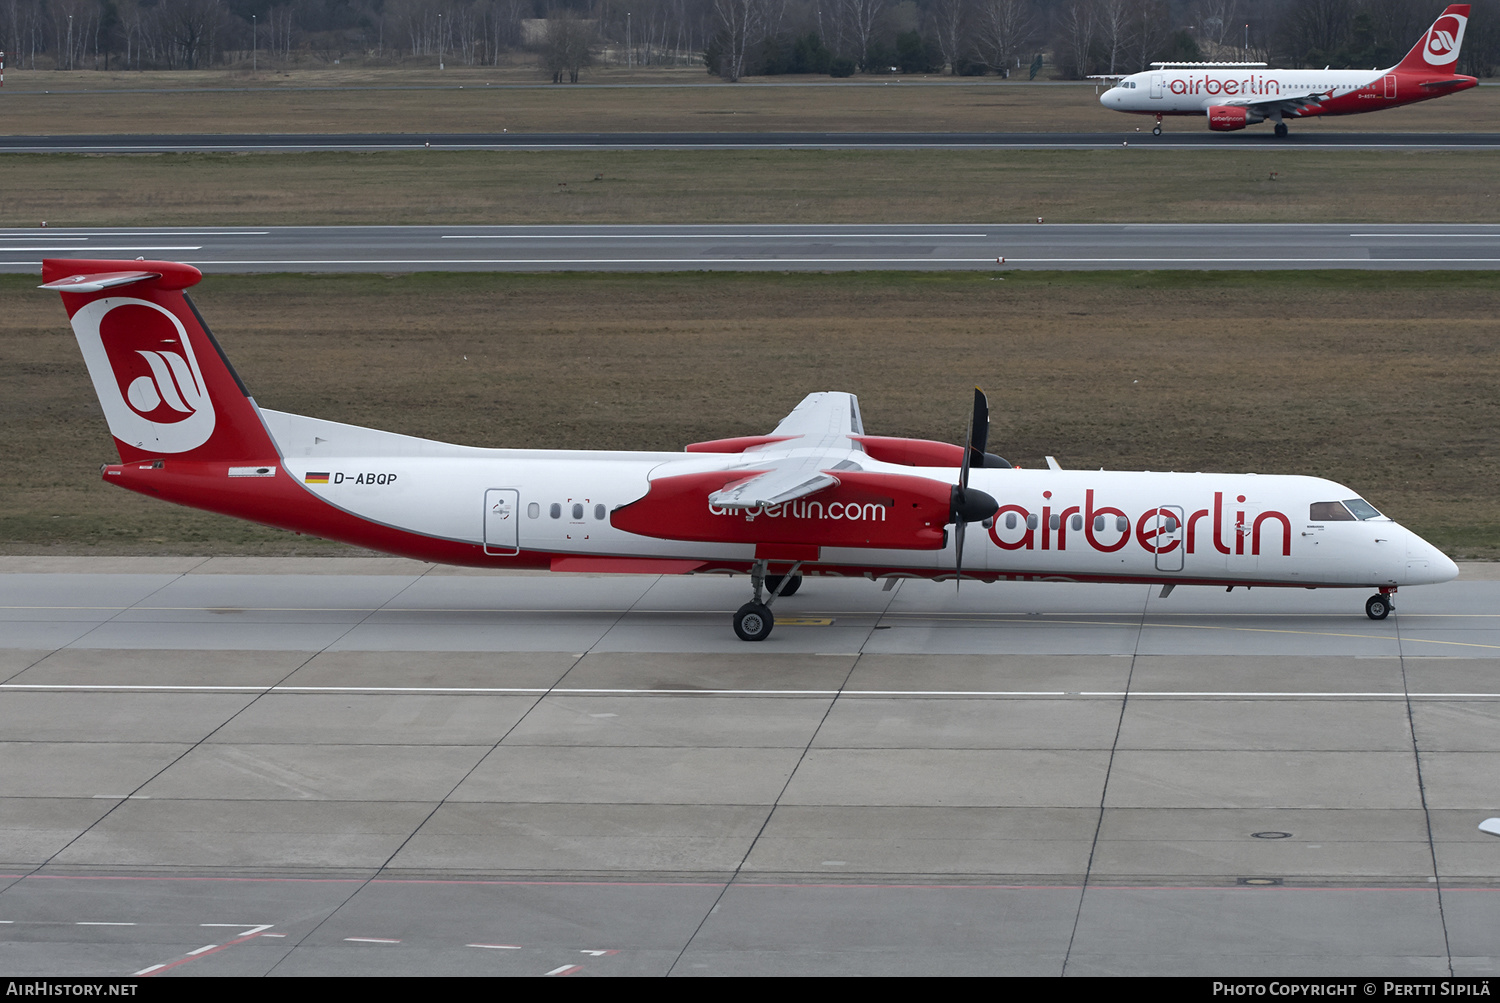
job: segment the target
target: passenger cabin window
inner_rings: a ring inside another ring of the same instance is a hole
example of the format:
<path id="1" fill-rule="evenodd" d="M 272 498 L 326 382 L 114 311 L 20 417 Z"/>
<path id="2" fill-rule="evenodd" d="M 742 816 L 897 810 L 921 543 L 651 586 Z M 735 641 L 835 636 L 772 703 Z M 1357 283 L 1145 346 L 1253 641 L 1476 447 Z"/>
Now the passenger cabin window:
<path id="1" fill-rule="evenodd" d="M 572 519 L 576 521 L 581 521 L 584 517 L 584 506 L 580 503 L 574 503 L 572 506 Z"/>
<path id="2" fill-rule="evenodd" d="M 1026 521 L 1027 528 L 1030 530 L 1034 530 L 1038 528 L 1039 524 L 1039 516 L 1033 513 L 1034 514 L 1028 514 Z"/>
<path id="3" fill-rule="evenodd" d="M 1355 517 L 1338 501 L 1312 503 L 1310 507 L 1310 521 L 1317 522 L 1340 521 L 1355 521 Z"/>
<path id="4" fill-rule="evenodd" d="M 561 505 L 558 503 L 552 503 L 549 508 L 549 516 L 553 519 L 559 519 L 561 516 Z"/>
<path id="5" fill-rule="evenodd" d="M 1015 529 L 1017 524 L 1017 516 L 1015 512 L 1006 513 L 1005 522 L 1005 527 L 1008 529 Z"/>
<path id="6" fill-rule="evenodd" d="M 1083 525 L 1083 520 L 1081 515 L 1074 514 L 1070 519 L 1071 527 L 1075 532 L 1081 530 Z"/>
<path id="7" fill-rule="evenodd" d="M 603 521 L 606 516 L 606 507 L 602 504 L 596 504 L 594 508 L 594 519 L 598 521 Z"/>
<path id="8" fill-rule="evenodd" d="M 528 517 L 532 519 L 538 518 L 540 514 L 540 508 L 539 504 L 535 502 L 531 502 L 528 506 Z"/>

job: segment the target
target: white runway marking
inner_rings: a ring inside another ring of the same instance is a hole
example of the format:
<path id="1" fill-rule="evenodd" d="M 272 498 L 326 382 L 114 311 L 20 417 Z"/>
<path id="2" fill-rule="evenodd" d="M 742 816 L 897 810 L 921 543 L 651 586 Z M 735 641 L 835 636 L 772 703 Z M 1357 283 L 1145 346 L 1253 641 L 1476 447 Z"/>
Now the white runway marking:
<path id="1" fill-rule="evenodd" d="M 487 944 L 477 943 L 466 944 L 467 947 L 474 948 L 510 950 L 518 950 L 522 948 L 518 945 Z"/>
<path id="2" fill-rule="evenodd" d="M 398 939 L 371 938 L 355 937 L 347 937 L 343 939 L 347 942 L 386 944 L 397 944 L 402 942 Z"/>
<path id="3" fill-rule="evenodd" d="M 220 945 L 214 944 L 210 944 L 193 951 L 187 952 L 189 956 L 194 956 L 213 950 Z"/>
<path id="4" fill-rule="evenodd" d="M 1044 699 L 1086 698 L 1225 699 L 1403 699 L 1442 700 L 1500 699 L 1500 691 L 1480 692 L 1326 691 L 1144 691 L 960 690 L 709 689 L 568 687 L 435 687 L 242 685 L 140 684 L 0 684 L 0 690 L 70 692 L 131 692 L 355 694 L 403 696 L 434 695 L 670 696 L 679 697 L 725 696 L 736 697 L 785 697 L 913 699 L 949 698 Z M 105 799 L 149 798 L 139 795 L 93 795 Z"/>

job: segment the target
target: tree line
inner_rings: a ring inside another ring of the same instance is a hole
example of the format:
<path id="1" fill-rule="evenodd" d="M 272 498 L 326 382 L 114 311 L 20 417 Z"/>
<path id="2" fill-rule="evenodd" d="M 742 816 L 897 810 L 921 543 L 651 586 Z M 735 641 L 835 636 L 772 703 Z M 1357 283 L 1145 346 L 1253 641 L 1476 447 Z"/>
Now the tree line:
<path id="1" fill-rule="evenodd" d="M 582 68 L 601 61 L 625 65 L 696 65 L 732 81 L 747 75 L 888 73 L 1037 75 L 1067 78 L 1138 71 L 1159 60 L 1261 60 L 1291 66 L 1375 67 L 1393 64 L 1405 53 L 1445 5 L 1438 0 L 591 0 L 0 0 L 0 47 L 12 68 L 113 69 L 189 69 L 259 63 L 277 67 L 358 60 L 366 63 L 488 65 L 531 60 L 556 81 L 577 81 Z M 1474 0 L 1459 71 L 1489 77 L 1500 62 L 1500 0 Z"/>

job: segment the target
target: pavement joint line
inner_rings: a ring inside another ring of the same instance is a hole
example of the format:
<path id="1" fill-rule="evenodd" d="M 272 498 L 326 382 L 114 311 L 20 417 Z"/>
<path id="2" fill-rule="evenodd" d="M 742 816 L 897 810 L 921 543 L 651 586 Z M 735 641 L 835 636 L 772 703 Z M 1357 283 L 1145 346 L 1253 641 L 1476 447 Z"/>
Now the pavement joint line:
<path id="1" fill-rule="evenodd" d="M 1414 715 L 1408 675 L 1404 656 L 1400 660 L 1401 676 L 1405 700 L 1406 720 L 1413 758 L 1413 764 L 1423 817 L 1427 832 L 1427 845 L 1432 871 L 1429 879 L 1434 885 L 1439 923 L 1442 933 L 1449 977 L 1454 977 L 1453 951 L 1446 913 L 1441 879 L 1442 871 L 1439 867 L 1432 822 L 1432 807 L 1428 797 L 1426 776 L 1424 776 L 1420 744 L 1417 733 L 1417 725 Z M 1401 637 L 1401 622 L 1398 617 L 1396 624 L 1397 637 Z"/>

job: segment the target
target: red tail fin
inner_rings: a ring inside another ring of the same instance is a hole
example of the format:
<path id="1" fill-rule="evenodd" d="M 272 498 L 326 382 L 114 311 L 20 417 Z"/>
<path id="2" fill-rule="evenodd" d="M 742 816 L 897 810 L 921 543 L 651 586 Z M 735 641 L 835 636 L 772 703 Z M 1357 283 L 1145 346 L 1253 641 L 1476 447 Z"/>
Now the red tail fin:
<path id="1" fill-rule="evenodd" d="M 122 461 L 172 457 L 193 460 L 231 460 L 259 463 L 273 462 L 279 454 L 242 384 L 184 291 L 203 277 L 195 267 L 171 262 L 51 259 L 43 261 L 44 288 L 59 290 Z"/>
<path id="2" fill-rule="evenodd" d="M 1471 4 L 1454 4 L 1447 7 L 1419 41 L 1394 69 L 1423 73 L 1441 72 L 1452 73 L 1455 69 L 1471 8 Z"/>

